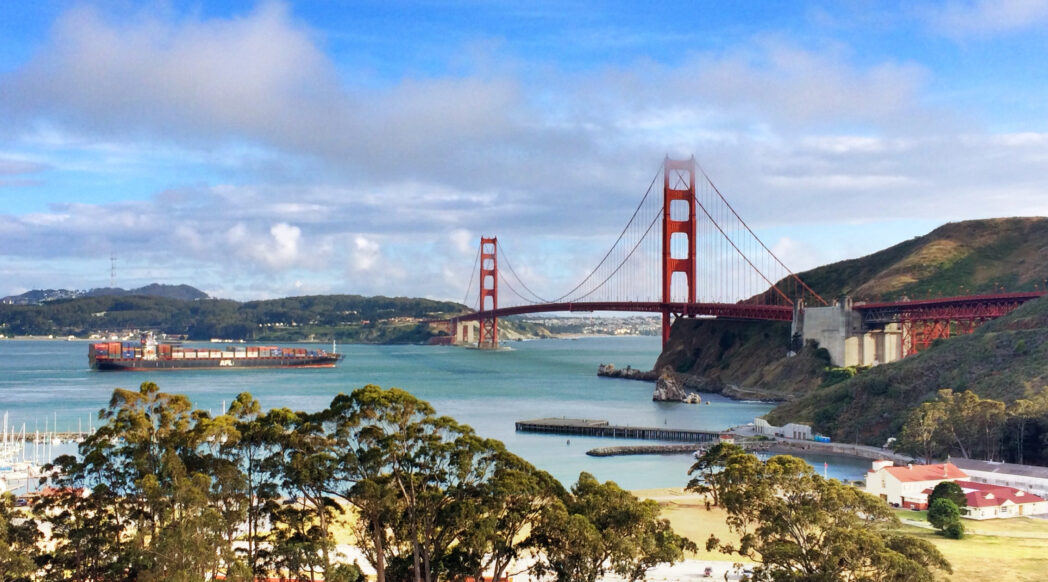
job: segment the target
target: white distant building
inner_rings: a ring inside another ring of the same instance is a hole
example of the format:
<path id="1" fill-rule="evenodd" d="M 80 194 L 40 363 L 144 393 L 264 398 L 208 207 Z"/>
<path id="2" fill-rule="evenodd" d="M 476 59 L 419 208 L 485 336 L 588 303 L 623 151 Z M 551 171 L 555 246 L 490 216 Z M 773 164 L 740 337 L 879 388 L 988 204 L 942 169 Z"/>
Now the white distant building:
<path id="1" fill-rule="evenodd" d="M 944 481 L 954 481 L 967 478 L 967 474 L 951 463 L 919 465 L 894 466 L 891 460 L 877 460 L 872 463 L 872 467 L 866 476 L 865 491 L 879 497 L 892 506 L 923 510 L 928 506 L 928 493 L 938 484 Z"/>
<path id="2" fill-rule="evenodd" d="M 801 440 L 813 440 L 812 428 L 808 425 L 795 423 L 790 423 L 780 427 L 772 425 L 762 418 L 754 418 L 754 429 L 757 435 L 775 436 Z"/>
<path id="3" fill-rule="evenodd" d="M 1048 514 L 1048 501 L 1037 495 L 1012 487 L 967 481 L 956 481 L 966 496 L 966 507 L 960 508 L 962 517 L 979 520 L 985 519 L 1006 518 L 1035 515 Z"/>
<path id="4" fill-rule="evenodd" d="M 1048 514 L 1048 499 L 1013 486 L 978 482 L 963 468 L 949 462 L 940 464 L 895 466 L 891 461 L 879 460 L 873 462 L 871 470 L 866 474 L 865 491 L 877 496 L 896 507 L 924 510 L 928 509 L 928 498 L 937 484 L 946 481 L 956 482 L 966 496 L 966 507 L 961 508 L 961 517 L 978 520 Z M 965 466 L 972 462 L 966 461 Z"/>

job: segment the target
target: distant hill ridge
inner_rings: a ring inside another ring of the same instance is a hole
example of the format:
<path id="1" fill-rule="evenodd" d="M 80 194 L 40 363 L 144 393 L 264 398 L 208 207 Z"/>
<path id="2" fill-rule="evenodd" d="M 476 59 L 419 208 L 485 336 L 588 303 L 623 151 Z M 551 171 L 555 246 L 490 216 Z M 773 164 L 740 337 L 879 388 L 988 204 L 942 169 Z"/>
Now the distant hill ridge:
<path id="1" fill-rule="evenodd" d="M 41 290 L 32 290 L 16 296 L 8 296 L 0 299 L 0 303 L 16 305 L 36 305 L 51 301 L 84 297 L 115 296 L 147 296 L 189 301 L 210 298 L 207 294 L 189 285 L 168 285 L 153 283 L 136 289 L 127 290 L 120 288 L 99 288 L 88 290 L 51 289 Z"/>
<path id="2" fill-rule="evenodd" d="M 798 274 L 810 287 L 827 299 L 848 294 L 854 301 L 872 301 L 991 293 L 1005 291 L 1024 291 L 1045 289 L 1048 273 L 1048 217 L 1018 217 L 974 220 L 948 223 L 926 234 L 866 256 L 826 265 Z"/>

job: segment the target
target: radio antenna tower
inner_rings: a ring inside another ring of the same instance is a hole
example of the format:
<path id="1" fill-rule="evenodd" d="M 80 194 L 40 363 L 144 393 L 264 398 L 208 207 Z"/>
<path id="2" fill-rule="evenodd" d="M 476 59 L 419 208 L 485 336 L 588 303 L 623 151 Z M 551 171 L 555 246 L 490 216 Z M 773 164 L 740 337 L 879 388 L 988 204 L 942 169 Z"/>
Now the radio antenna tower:
<path id="1" fill-rule="evenodd" d="M 115 283 L 116 279 L 116 270 L 115 266 L 116 258 L 115 254 L 111 254 L 110 261 L 111 261 L 110 280 L 110 288 L 114 288 L 116 287 Z"/>

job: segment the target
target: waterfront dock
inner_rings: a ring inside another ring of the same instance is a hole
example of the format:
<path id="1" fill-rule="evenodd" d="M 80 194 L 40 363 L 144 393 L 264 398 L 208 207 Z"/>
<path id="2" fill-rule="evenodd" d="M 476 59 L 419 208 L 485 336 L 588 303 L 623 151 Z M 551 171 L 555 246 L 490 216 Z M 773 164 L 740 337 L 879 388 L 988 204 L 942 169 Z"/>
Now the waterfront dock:
<path id="1" fill-rule="evenodd" d="M 523 420 L 515 422 L 516 431 L 521 432 L 602 437 L 670 441 L 695 442 L 712 442 L 718 439 L 722 432 L 674 428 L 611 425 L 605 420 L 557 418 L 543 418 L 545 419 Z"/>

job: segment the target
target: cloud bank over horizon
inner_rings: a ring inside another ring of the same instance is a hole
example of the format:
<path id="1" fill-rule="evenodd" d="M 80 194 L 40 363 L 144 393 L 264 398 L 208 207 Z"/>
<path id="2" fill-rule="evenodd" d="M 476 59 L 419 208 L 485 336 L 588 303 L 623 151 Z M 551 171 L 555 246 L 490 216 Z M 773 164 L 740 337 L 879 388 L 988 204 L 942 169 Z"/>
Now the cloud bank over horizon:
<path id="1" fill-rule="evenodd" d="M 514 248 L 514 265 L 533 274 L 547 296 L 572 287 L 610 246 L 666 157 L 695 157 L 740 213 L 795 271 L 875 251 L 950 221 L 1013 215 L 1048 215 L 1045 83 L 1014 74 L 1043 54 L 1048 1 L 887 4 L 874 13 L 812 1 L 799 19 L 795 14 L 722 15 L 713 23 L 687 19 L 669 34 L 651 27 L 668 16 L 539 4 L 531 7 L 469 5 L 403 20 L 405 12 L 366 1 L 349 8 L 275 2 L 203 10 L 138 3 L 131 13 L 107 9 L 106 3 L 80 5 L 11 24 L 37 31 L 14 50 L 0 51 L 0 201 L 0 297 L 34 288 L 106 286 L 112 256 L 118 257 L 118 283 L 127 288 L 155 282 L 194 285 L 214 296 L 247 299 L 316 293 L 384 294 L 460 300 L 468 282 L 479 236 L 496 234 Z M 984 60 L 1018 54 L 1029 59 L 989 68 Z"/>

